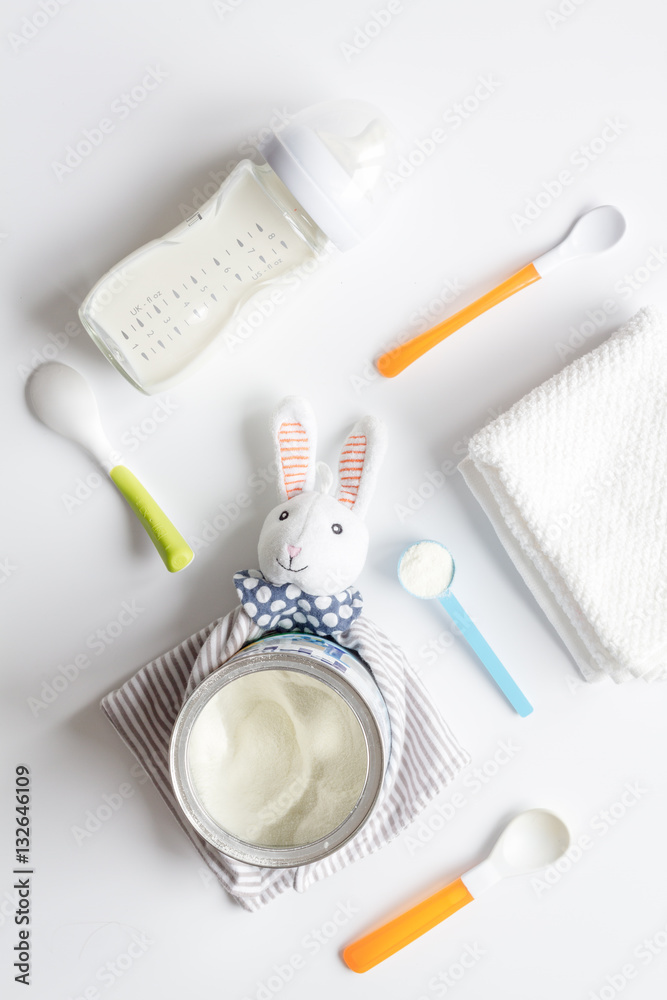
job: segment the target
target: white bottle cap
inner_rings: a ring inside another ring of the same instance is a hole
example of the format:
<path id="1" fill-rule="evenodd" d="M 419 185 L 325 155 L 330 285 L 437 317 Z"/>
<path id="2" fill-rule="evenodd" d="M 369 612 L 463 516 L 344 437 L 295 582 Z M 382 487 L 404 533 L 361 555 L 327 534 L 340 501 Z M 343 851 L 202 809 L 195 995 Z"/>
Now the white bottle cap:
<path id="1" fill-rule="evenodd" d="M 345 100 L 318 105 L 300 112 L 285 128 L 273 134 L 259 149 L 264 158 L 313 220 L 340 250 L 346 250 L 360 242 L 374 227 L 388 191 L 386 176 L 396 157 L 396 139 L 392 126 L 374 106 L 355 100 Z"/>

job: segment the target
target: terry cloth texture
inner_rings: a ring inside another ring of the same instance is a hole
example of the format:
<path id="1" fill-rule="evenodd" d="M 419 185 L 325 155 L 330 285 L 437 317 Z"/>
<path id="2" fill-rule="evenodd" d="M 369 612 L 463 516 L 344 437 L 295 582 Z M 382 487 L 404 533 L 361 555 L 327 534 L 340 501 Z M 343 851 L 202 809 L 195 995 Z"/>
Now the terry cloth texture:
<path id="1" fill-rule="evenodd" d="M 667 674 L 667 321 L 656 309 L 643 309 L 605 343 L 565 368 L 475 435 L 460 469 L 522 576 L 565 643 L 586 680 L 664 679 Z"/>
<path id="2" fill-rule="evenodd" d="M 147 665 L 102 701 L 102 708 L 130 750 L 145 769 L 174 815 L 228 893 L 248 910 L 257 910 L 289 888 L 302 892 L 316 882 L 379 849 L 405 829 L 431 799 L 449 784 L 469 759 L 429 700 L 425 689 L 400 650 L 364 615 L 336 640 L 362 657 L 372 672 L 387 705 L 392 734 L 392 749 L 383 788 L 374 812 L 356 837 L 334 854 L 319 862 L 296 868 L 275 870 L 235 862 L 210 845 L 190 826 L 175 797 L 170 778 L 169 751 L 171 734 L 183 701 L 213 671 L 223 666 L 245 643 L 262 635 L 262 631 L 239 606 L 227 615 Z"/>
<path id="3" fill-rule="evenodd" d="M 349 629 L 350 625 L 362 612 L 363 600 L 359 591 L 351 587 L 335 595 L 327 596 L 314 596 L 305 593 L 294 583 L 279 585 L 267 581 L 259 571 L 253 569 L 234 573 L 234 587 L 247 615 L 263 629 L 286 631 L 298 629 L 303 632 L 332 637 Z"/>

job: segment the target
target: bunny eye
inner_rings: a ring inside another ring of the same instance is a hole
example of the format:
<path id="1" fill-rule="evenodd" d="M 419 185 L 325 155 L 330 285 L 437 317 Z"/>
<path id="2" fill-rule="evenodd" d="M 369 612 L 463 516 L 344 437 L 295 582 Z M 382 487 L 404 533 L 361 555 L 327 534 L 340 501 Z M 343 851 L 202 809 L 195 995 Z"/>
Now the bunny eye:
<path id="1" fill-rule="evenodd" d="M 280 513 L 279 518 L 282 521 L 288 518 L 289 514 L 289 512 L 285 510 L 284 510 Z"/>
<path id="2" fill-rule="evenodd" d="M 342 530 L 342 526 L 338 523 L 334 523 L 331 527 L 332 527 L 332 531 L 336 534 L 341 534 L 343 529 Z"/>

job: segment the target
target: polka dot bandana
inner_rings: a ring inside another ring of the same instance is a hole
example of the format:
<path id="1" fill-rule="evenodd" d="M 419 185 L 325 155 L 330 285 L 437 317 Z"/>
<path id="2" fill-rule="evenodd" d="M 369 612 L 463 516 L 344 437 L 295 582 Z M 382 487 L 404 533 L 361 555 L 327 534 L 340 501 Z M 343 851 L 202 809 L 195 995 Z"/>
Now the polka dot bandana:
<path id="1" fill-rule="evenodd" d="M 235 573 L 233 579 L 243 609 L 256 624 L 265 630 L 300 631 L 326 636 L 345 631 L 360 614 L 363 606 L 363 601 L 359 591 L 350 588 L 332 596 L 315 596 L 305 593 L 295 584 L 276 585 L 267 581 L 258 570 L 248 570 Z"/>

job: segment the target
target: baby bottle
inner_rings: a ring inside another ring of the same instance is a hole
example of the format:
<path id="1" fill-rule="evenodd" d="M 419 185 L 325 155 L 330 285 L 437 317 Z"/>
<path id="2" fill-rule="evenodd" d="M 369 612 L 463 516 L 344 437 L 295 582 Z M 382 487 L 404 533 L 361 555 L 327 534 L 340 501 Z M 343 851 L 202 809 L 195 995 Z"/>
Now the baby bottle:
<path id="1" fill-rule="evenodd" d="M 219 340 L 222 329 L 254 294 L 335 248 L 347 251 L 372 229 L 386 188 L 385 173 L 394 155 L 393 132 L 380 111 L 362 101 L 340 101 L 309 108 L 298 115 L 281 131 L 272 135 L 261 148 L 264 163 L 241 160 L 214 195 L 193 215 L 168 233 L 130 254 L 96 283 L 79 309 L 82 323 L 101 351 L 134 386 L 149 394 L 164 390 L 200 366 Z"/>

